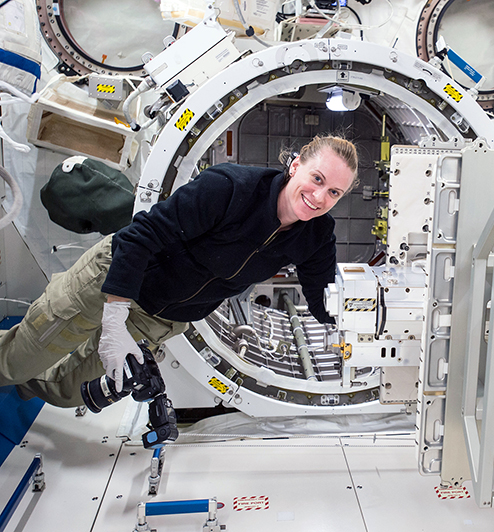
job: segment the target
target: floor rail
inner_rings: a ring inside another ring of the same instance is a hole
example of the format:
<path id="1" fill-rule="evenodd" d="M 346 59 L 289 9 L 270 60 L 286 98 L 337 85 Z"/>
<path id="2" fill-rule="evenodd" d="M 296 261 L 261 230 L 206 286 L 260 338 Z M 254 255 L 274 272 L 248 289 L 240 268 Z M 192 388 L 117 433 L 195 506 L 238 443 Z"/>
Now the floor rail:
<path id="1" fill-rule="evenodd" d="M 26 492 L 31 482 L 34 482 L 34 491 L 41 491 L 45 488 L 44 478 L 44 474 L 42 471 L 42 458 L 41 454 L 36 454 L 34 458 L 20 482 L 0 515 L 0 532 L 3 532 Z"/>

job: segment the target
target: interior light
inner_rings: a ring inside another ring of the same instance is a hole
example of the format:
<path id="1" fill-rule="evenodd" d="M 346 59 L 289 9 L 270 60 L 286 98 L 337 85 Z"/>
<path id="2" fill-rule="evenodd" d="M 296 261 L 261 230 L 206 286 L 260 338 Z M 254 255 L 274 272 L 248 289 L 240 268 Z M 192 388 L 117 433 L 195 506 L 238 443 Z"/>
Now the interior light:
<path id="1" fill-rule="evenodd" d="M 357 109 L 361 103 L 361 99 L 360 95 L 356 92 L 345 89 L 338 87 L 334 87 L 328 94 L 326 105 L 329 110 L 334 111 L 352 111 Z"/>
<path id="2" fill-rule="evenodd" d="M 333 91 L 328 93 L 326 104 L 327 108 L 332 111 L 349 111 L 343 104 L 343 90 L 340 88 L 338 88 Z"/>

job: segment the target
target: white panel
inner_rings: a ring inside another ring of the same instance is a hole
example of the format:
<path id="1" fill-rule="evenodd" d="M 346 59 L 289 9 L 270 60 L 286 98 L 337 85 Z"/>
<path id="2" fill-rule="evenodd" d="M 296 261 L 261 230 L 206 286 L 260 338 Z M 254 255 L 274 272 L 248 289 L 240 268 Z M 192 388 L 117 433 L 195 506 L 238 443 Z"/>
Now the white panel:
<path id="1" fill-rule="evenodd" d="M 24 531 L 48 532 L 73 530 L 83 532 L 90 530 L 104 495 L 107 482 L 118 456 L 121 442 L 114 437 L 116 427 L 114 422 L 119 419 L 123 411 L 123 404 L 119 403 L 97 415 L 89 413 L 84 417 L 75 417 L 75 409 L 60 409 L 48 405 L 44 406 L 34 424 L 25 437 L 25 444 L 15 447 L 0 469 L 0 509 L 4 507 L 28 468 L 36 453 L 41 453 L 45 475 L 46 488 L 40 495 L 34 494 L 29 489 L 4 532 Z M 25 523 L 25 528 L 18 523 Z"/>
<path id="2" fill-rule="evenodd" d="M 159 365 L 162 374 L 165 382 L 167 395 L 171 400 L 175 409 L 188 408 L 200 408 L 213 407 L 218 404 L 215 400 L 215 395 L 202 386 L 198 385 L 197 380 L 193 378 L 173 356 L 167 347 L 166 349 L 166 357 Z"/>
<path id="3" fill-rule="evenodd" d="M 417 474 L 417 463 L 414 439 L 395 439 L 394 444 L 387 440 L 377 438 L 375 444 L 360 448 L 355 444 L 345 447 L 345 453 L 357 490 L 359 500 L 368 530 L 384 532 L 398 530 L 403 532 L 434 531 L 462 532 L 467 531 L 477 532 L 492 530 L 492 511 L 478 509 L 472 496 L 468 498 L 448 500 L 439 499 L 435 489 L 440 483 L 440 476 L 426 477 Z M 471 483 L 466 483 L 466 491 L 471 494 Z"/>
<path id="4" fill-rule="evenodd" d="M 268 439 L 259 437 L 194 444 L 187 444 L 190 439 L 183 437 L 184 444 L 173 444 L 167 447 L 161 481 L 156 497 L 147 496 L 149 468 L 153 452 L 140 447 L 123 444 L 118 455 L 120 442 L 113 437 L 125 408 L 125 399 L 97 415 L 75 418 L 73 409 L 59 409 L 46 404 L 26 437 L 26 448 L 18 446 L 0 469 L 0 509 L 4 506 L 37 451 L 43 454 L 47 487 L 41 495 L 26 494 L 5 532 L 132 532 L 136 523 L 137 504 L 142 501 L 156 501 L 216 498 L 226 506 L 218 511 L 219 523 L 236 532 L 372 532 L 463 531 L 482 532 L 492 529 L 492 510 L 480 510 L 473 500 L 439 500 L 434 489 L 440 482 L 439 477 L 421 477 L 417 472 L 415 439 L 407 432 L 397 434 L 392 423 L 378 435 L 328 436 L 273 439 L 276 434 L 257 426 Z M 171 516 L 152 516 L 148 518 L 149 525 L 161 532 L 201 532 L 206 517 L 205 513 Z M 268 497 L 269 509 L 236 512 L 233 507 L 235 497 Z M 280 432 L 286 434 L 285 424 L 280 421 Z M 363 419 L 363 428 L 370 427 Z"/>
<path id="5" fill-rule="evenodd" d="M 167 448 L 163 478 L 156 497 L 147 496 L 147 477 L 151 452 L 124 447 L 93 532 L 113 532 L 130 531 L 135 523 L 137 502 L 216 498 L 226 506 L 217 512 L 219 523 L 227 526 L 227 530 L 238 532 L 286 532 L 290 531 L 333 532 L 362 532 L 366 530 L 359 511 L 350 478 L 338 438 L 277 440 L 259 440 L 178 447 Z M 207 514 L 148 517 L 149 525 L 161 532 L 201 531 Z M 234 497 L 266 496 L 269 500 L 269 509 L 246 511 L 233 510 Z"/>

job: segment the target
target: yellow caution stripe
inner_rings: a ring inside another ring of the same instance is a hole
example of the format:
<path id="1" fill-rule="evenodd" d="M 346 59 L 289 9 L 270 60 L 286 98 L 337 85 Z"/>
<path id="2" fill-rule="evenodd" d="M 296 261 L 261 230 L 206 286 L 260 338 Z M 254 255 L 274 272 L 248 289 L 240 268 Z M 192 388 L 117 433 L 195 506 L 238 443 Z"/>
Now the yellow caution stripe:
<path id="1" fill-rule="evenodd" d="M 183 131 L 187 125 L 188 125 L 192 118 L 193 118 L 194 114 L 191 110 L 187 109 L 182 113 L 182 114 L 175 124 L 175 128 L 176 127 L 181 131 Z"/>
<path id="2" fill-rule="evenodd" d="M 110 94 L 115 93 L 116 88 L 115 85 L 103 84 L 97 84 L 96 88 L 97 92 Z"/>
<path id="3" fill-rule="evenodd" d="M 444 87 L 443 91 L 447 94 L 454 100 L 459 103 L 462 98 L 463 98 L 463 94 L 461 93 L 455 88 L 450 84 L 448 84 Z"/>
<path id="4" fill-rule="evenodd" d="M 225 394 L 229 389 L 229 387 L 225 384 L 215 377 L 212 377 L 208 382 L 209 386 L 210 385 L 218 391 L 223 394 Z"/>
<path id="5" fill-rule="evenodd" d="M 344 312 L 359 312 L 374 311 L 376 308 L 376 298 L 345 298 Z"/>

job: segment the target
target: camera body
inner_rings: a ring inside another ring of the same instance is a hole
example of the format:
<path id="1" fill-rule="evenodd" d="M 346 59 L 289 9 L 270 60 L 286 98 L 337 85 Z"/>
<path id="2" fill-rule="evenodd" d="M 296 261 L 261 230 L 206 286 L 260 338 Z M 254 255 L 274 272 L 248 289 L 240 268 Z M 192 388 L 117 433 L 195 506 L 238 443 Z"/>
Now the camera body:
<path id="1" fill-rule="evenodd" d="M 176 416 L 171 402 L 165 394 L 165 385 L 158 366 L 150 350 L 140 342 L 139 346 L 144 356 L 144 363 L 140 365 L 133 355 L 128 354 L 124 364 L 123 383 L 122 392 L 117 392 L 114 380 L 106 375 L 88 382 L 83 382 L 81 386 L 81 394 L 84 402 L 88 409 L 95 413 L 99 413 L 104 408 L 119 401 L 123 398 L 131 394 L 134 400 L 140 402 L 149 402 L 149 432 L 145 433 L 142 437 L 145 448 L 160 447 L 165 441 L 175 441 L 179 435 L 176 423 Z"/>

